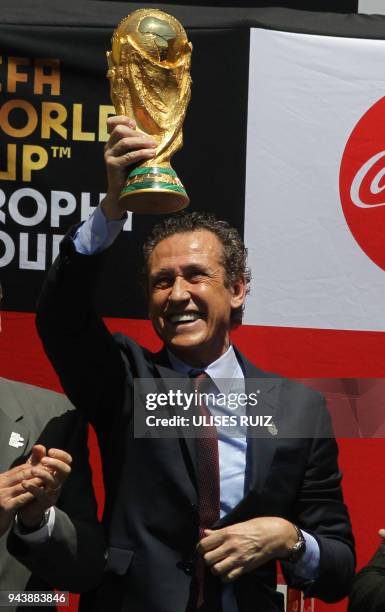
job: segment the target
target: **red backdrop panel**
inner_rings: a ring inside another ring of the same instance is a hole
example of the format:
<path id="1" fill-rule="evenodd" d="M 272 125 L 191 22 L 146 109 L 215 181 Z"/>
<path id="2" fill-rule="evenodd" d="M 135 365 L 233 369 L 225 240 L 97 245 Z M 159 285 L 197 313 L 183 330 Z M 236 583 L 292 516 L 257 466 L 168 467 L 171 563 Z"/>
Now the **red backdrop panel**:
<path id="1" fill-rule="evenodd" d="M 264 369 L 295 377 L 384 377 L 383 351 L 385 334 L 373 332 L 348 332 L 282 328 L 243 326 L 234 332 L 233 339 L 249 359 Z M 341 467 L 344 473 L 344 495 L 350 511 L 357 543 L 358 566 L 365 564 L 378 544 L 377 530 L 385 524 L 383 509 L 383 484 L 385 480 L 385 464 L 384 460 L 385 440 L 381 439 L 339 439 Z M 61 391 L 60 384 L 45 355 L 34 326 L 35 314 L 27 313 L 3 312 L 3 332 L 0 337 L 0 376 Z M 122 331 L 153 350 L 160 349 L 160 341 L 155 335 L 149 321 L 117 319 L 106 319 L 110 331 Z M 90 449 L 95 485 L 101 510 L 104 498 L 99 456 L 95 436 L 91 431 L 90 436 Z M 317 602 L 315 612 L 346 610 L 346 604 L 327 605 Z M 71 609 L 76 609 L 76 597 Z"/>

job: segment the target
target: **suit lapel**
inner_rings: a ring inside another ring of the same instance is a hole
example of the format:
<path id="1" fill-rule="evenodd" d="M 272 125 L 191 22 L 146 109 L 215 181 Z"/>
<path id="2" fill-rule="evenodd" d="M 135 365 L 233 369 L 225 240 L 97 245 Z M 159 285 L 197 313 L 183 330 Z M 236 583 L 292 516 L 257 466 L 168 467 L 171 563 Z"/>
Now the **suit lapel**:
<path id="1" fill-rule="evenodd" d="M 24 412 L 22 404 L 18 399 L 17 388 L 19 383 L 0 378 L 0 446 L 1 450 L 0 459 L 0 472 L 7 470 L 16 463 L 21 456 L 25 455 L 28 448 L 29 436 L 29 432 L 26 426 Z"/>
<path id="2" fill-rule="evenodd" d="M 277 434 L 279 427 L 278 411 L 280 386 L 281 379 L 273 375 L 258 369 L 250 362 L 234 347 L 238 358 L 245 375 L 245 386 L 247 394 L 256 393 L 259 401 L 256 406 L 248 406 L 248 416 L 261 418 L 272 416 L 272 425 L 268 427 L 261 427 L 249 426 L 247 434 L 248 441 L 247 450 L 247 490 L 258 494 L 262 493 L 266 479 L 268 475 L 277 449 L 279 437 Z"/>
<path id="3" fill-rule="evenodd" d="M 161 380 L 166 393 L 171 390 L 175 390 L 175 384 L 170 381 L 177 379 L 186 380 L 186 376 L 172 369 L 168 359 L 166 350 L 164 347 L 155 357 L 154 364 Z M 196 448 L 196 439 L 187 435 L 187 428 L 181 427 L 178 431 L 182 454 L 184 458 L 195 487 L 197 487 L 197 467 L 196 463 L 197 459 Z"/>

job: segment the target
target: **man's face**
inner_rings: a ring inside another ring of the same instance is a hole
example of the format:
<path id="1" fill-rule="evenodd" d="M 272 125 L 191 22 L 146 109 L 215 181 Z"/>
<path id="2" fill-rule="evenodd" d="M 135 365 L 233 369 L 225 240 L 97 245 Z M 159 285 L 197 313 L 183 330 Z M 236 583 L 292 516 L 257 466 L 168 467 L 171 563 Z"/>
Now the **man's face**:
<path id="1" fill-rule="evenodd" d="M 231 310 L 243 304 L 245 297 L 245 284 L 243 278 L 227 288 L 225 284 L 225 271 L 221 262 L 222 246 L 216 235 L 206 229 L 192 232 L 178 233 L 163 240 L 154 248 L 149 261 L 149 316 L 157 333 L 171 351 L 184 361 L 196 367 L 204 367 L 218 358 L 228 349 Z"/>

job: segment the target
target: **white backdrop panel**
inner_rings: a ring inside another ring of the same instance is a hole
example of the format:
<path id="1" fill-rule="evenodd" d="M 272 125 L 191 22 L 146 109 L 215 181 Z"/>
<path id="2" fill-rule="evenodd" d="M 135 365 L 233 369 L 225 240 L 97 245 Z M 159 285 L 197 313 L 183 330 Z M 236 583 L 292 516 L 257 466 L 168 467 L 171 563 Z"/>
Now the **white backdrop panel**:
<path id="1" fill-rule="evenodd" d="M 253 291 L 248 300 L 244 323 L 251 324 L 332 329 L 385 330 L 385 272 L 368 258 L 352 236 L 343 214 L 339 193 L 339 172 L 342 155 L 350 134 L 362 115 L 385 94 L 385 41 L 296 34 L 258 29 L 251 30 L 248 123 L 245 234 L 253 276 Z"/>

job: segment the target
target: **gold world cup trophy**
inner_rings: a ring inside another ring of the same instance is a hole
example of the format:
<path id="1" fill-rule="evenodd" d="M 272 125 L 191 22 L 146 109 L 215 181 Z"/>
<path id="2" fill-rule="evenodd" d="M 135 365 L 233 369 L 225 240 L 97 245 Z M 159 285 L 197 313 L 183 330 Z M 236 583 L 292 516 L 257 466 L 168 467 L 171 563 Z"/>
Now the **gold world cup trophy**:
<path id="1" fill-rule="evenodd" d="M 117 115 L 127 115 L 135 120 L 138 130 L 152 137 L 158 144 L 155 158 L 139 164 L 131 170 L 119 199 L 124 199 L 127 210 L 142 213 L 169 213 L 177 211 L 187 206 L 189 201 L 186 191 L 170 163 L 171 156 L 181 148 L 183 142 L 182 127 L 190 97 L 191 82 L 190 67 L 192 46 L 182 25 L 172 16 L 157 9 L 140 9 L 133 12 L 120 22 L 112 37 L 112 49 L 107 54 L 109 69 L 107 75 L 110 81 L 111 98 Z"/>

